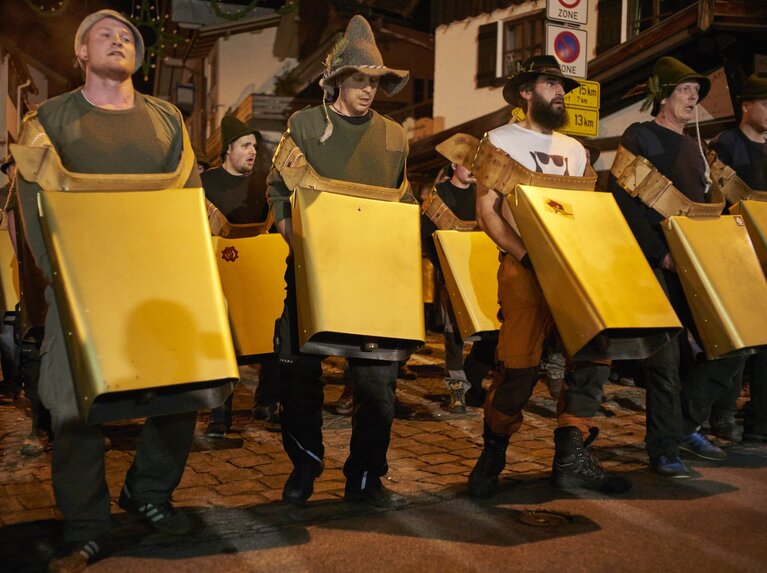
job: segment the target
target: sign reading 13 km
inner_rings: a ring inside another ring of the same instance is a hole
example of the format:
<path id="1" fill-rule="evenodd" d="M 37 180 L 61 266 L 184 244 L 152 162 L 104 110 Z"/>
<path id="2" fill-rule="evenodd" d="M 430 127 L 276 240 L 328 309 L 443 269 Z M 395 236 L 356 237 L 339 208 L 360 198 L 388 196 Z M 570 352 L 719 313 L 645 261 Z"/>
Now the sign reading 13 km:
<path id="1" fill-rule="evenodd" d="M 587 24 L 588 14 L 588 0 L 547 0 L 547 17 L 548 19 L 571 24 Z"/>

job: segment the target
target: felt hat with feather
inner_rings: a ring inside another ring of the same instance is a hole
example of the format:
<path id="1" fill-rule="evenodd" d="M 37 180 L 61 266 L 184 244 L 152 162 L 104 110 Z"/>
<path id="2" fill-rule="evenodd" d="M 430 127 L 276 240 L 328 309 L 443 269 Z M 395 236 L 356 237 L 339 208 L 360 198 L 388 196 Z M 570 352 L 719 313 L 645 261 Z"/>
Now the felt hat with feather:
<path id="1" fill-rule="evenodd" d="M 653 73 L 646 84 L 638 86 L 624 97 L 638 93 L 644 91 L 648 95 L 640 108 L 640 112 L 652 107 L 651 113 L 654 117 L 659 113 L 661 102 L 672 94 L 679 84 L 687 82 L 696 82 L 700 85 L 698 104 L 702 101 L 710 91 L 711 83 L 709 78 L 696 72 L 691 68 L 673 57 L 664 56 L 657 61 L 654 67 Z"/>
<path id="2" fill-rule="evenodd" d="M 336 94 L 338 79 L 351 72 L 359 72 L 380 78 L 380 86 L 387 95 L 393 95 L 399 92 L 406 84 L 409 78 L 409 71 L 390 68 L 384 65 L 381 54 L 376 44 L 372 30 L 366 19 L 360 15 L 355 15 L 351 19 L 343 36 L 337 41 L 324 61 L 325 69 L 319 82 L 325 93 L 325 99 L 332 100 Z"/>

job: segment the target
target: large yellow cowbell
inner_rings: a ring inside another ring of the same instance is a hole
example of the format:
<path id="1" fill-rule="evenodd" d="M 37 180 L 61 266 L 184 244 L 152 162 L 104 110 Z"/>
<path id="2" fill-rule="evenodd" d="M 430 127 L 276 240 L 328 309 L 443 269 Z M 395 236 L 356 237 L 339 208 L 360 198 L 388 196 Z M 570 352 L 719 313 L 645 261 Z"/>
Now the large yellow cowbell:
<path id="1" fill-rule="evenodd" d="M 15 308 L 19 301 L 20 292 L 18 262 L 13 247 L 7 226 L 4 223 L 0 228 L 0 312 L 14 312 Z M 7 215 L 3 215 L 3 224 L 7 219 Z"/>
<path id="2" fill-rule="evenodd" d="M 42 226 L 51 260 L 54 286 L 83 419 L 91 422 L 164 413 L 165 405 L 172 411 L 173 394 L 183 393 L 202 407 L 217 405 L 227 394 L 217 391 L 239 377 L 223 295 L 210 239 L 202 189 L 167 189 L 147 192 L 117 191 L 95 192 L 43 191 L 38 195 Z"/>
<path id="3" fill-rule="evenodd" d="M 574 359 L 641 359 L 651 355 L 681 330 L 681 325 L 611 194 L 518 185 L 508 201 L 568 355 Z"/>
<path id="4" fill-rule="evenodd" d="M 763 270 L 767 274 L 767 201 L 761 201 L 745 200 L 737 203 L 729 209 L 730 214 L 735 215 L 741 215 L 745 224 L 754 248 Z"/>
<path id="5" fill-rule="evenodd" d="M 300 350 L 307 353 L 364 357 L 388 360 L 402 360 L 425 341 L 420 233 L 420 214 L 418 205 L 364 198 L 297 187 L 292 197 L 292 215 Z"/>
<path id="6" fill-rule="evenodd" d="M 285 284 L 284 277 L 289 246 L 280 234 L 260 234 L 252 237 L 234 238 L 213 237 L 214 250 L 223 289 L 226 299 L 236 353 L 241 358 L 273 353 L 275 321 L 281 316 L 285 295 Z"/>
<path id="7" fill-rule="evenodd" d="M 735 354 L 749 353 L 767 344 L 767 282 L 747 232 L 744 218 L 740 216 L 703 217 L 695 218 L 674 216 L 664 221 L 662 228 L 665 235 L 690 308 L 707 356 L 712 359 Z"/>
<path id="8" fill-rule="evenodd" d="M 495 332 L 501 327 L 498 318 L 498 284 L 496 279 L 498 267 L 498 249 L 489 237 L 483 232 L 476 231 L 466 232 L 446 230 L 437 230 L 434 234 L 436 248 L 451 304 L 453 308 L 459 331 L 463 340 L 474 340 Z"/>

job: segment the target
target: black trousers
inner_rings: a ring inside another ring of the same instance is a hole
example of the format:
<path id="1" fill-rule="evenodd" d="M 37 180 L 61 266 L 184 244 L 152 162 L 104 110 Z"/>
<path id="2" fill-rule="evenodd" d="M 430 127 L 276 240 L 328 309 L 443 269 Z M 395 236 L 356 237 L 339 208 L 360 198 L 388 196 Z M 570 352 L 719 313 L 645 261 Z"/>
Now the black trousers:
<path id="1" fill-rule="evenodd" d="M 298 346 L 298 336 L 294 263 L 289 257 L 285 276 L 287 292 L 283 313 L 276 326 L 275 348 L 279 361 L 281 419 L 283 446 L 295 467 L 319 468 L 324 455 L 322 433 L 324 393 L 321 380 L 323 356 L 300 353 Z M 394 400 L 398 362 L 350 358 L 348 360 L 354 388 L 354 407 L 349 455 L 344 466 L 344 473 L 347 479 L 347 489 L 362 489 L 371 484 L 380 483 L 380 477 L 388 472 L 386 456 L 389 447 L 391 428 L 394 417 Z"/>
<path id="2" fill-rule="evenodd" d="M 279 367 L 277 357 L 270 357 L 260 364 L 259 378 L 254 395 L 256 405 L 279 400 Z M 223 424 L 229 429 L 232 424 L 232 412 L 234 392 L 232 392 L 221 406 L 211 410 L 211 422 Z"/>
<path id="3" fill-rule="evenodd" d="M 747 431 L 762 434 L 767 434 L 767 350 L 763 350 L 749 358 L 745 368 L 746 372 L 749 376 L 750 398 L 744 409 L 744 427 Z"/>
<path id="4" fill-rule="evenodd" d="M 66 542 L 85 541 L 110 534 L 110 494 L 107 487 L 104 454 L 104 442 L 101 426 L 86 424 L 80 418 L 59 314 L 51 286 L 45 292 L 48 309 L 40 365 L 40 398 L 50 411 L 54 436 L 52 458 L 52 482 L 57 504 L 64 518 L 64 538 Z M 170 501 L 173 492 L 181 480 L 192 442 L 197 413 L 191 412 L 147 418 L 142 428 L 133 461 L 125 478 L 125 483 L 136 502 L 161 504 Z"/>
<path id="5" fill-rule="evenodd" d="M 691 350 L 687 338 L 687 331 L 682 333 L 644 361 L 643 366 L 646 389 L 646 448 L 651 459 L 663 455 L 678 456 L 678 444 L 681 438 L 695 431 L 708 418 L 713 404 L 721 396 L 729 394 L 736 374 L 742 363 L 741 357 L 710 360 L 701 357 L 690 365 Z M 678 275 L 667 270 L 653 269 L 682 324 L 696 336 L 697 332 Z"/>

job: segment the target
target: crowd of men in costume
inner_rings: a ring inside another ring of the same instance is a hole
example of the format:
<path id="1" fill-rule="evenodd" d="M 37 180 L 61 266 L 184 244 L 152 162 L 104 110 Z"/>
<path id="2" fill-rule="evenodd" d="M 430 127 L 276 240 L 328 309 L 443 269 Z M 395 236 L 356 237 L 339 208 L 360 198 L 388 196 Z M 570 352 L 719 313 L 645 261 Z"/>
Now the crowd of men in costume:
<path id="1" fill-rule="evenodd" d="M 556 327 L 535 268 L 504 195 L 478 182 L 462 162 L 453 160 L 448 177 L 433 190 L 458 221 L 474 221 L 499 249 L 498 290 L 501 324 L 498 341 L 475 343 L 466 360 L 449 300 L 441 298 L 445 311 L 446 383 L 452 412 L 465 411 L 466 403 L 484 403 L 484 447 L 467 481 L 470 496 L 491 497 L 506 463 L 509 440 L 522 426 L 523 409 L 533 393 L 546 341 L 556 336 Z M 144 45 L 139 31 L 122 14 L 104 9 L 83 19 L 75 38 L 75 54 L 86 75 L 83 87 L 41 105 L 34 116 L 68 170 L 76 174 L 165 173 L 178 169 L 184 149 L 184 121 L 175 106 L 135 91 L 131 79 L 143 58 Z M 679 452 L 717 461 L 727 455 L 700 431 L 715 411 L 714 429 L 734 433 L 734 409 L 744 368 L 750 372 L 751 400 L 744 423 L 746 438 L 767 441 L 766 353 L 709 360 L 699 352 L 686 362 L 696 332 L 661 225 L 663 217 L 635 196 L 629 195 L 612 174 L 608 185 L 647 260 L 690 336 L 678 336 L 642 363 L 647 394 L 647 450 L 652 471 L 673 479 L 691 475 Z M 323 468 L 321 355 L 302 352 L 299 345 L 294 247 L 296 239 L 287 176 L 279 164 L 268 173 L 265 203 L 251 188 L 261 134 L 234 118 L 224 117 L 220 167 L 199 173 L 195 168 L 185 175 L 186 187 L 204 187 L 213 215 L 239 225 L 263 220 L 267 212 L 291 249 L 285 276 L 287 294 L 275 334 L 275 358 L 262 368 L 257 400 L 264 408 L 262 418 L 274 417 L 277 402 L 284 448 L 294 467 L 283 489 L 283 502 L 301 506 L 310 499 Z M 286 137 L 320 178 L 391 190 L 406 187 L 408 142 L 403 127 L 370 109 L 379 88 L 392 95 L 405 86 L 409 72 L 385 67 L 368 22 L 356 15 L 329 57 L 320 84 L 324 92 L 323 104 L 300 111 L 290 118 Z M 104 438 L 100 426 L 84 422 L 79 414 L 47 249 L 40 230 L 34 193 L 21 193 L 9 204 L 46 282 L 47 311 L 39 377 L 40 400 L 50 413 L 53 437 L 52 476 L 56 500 L 64 518 L 64 548 L 50 564 L 50 572 L 76 572 L 110 553 L 110 498 L 105 479 Z M 578 86 L 577 80 L 564 76 L 553 57 L 535 56 L 505 83 L 504 99 L 525 112 L 524 120 L 497 127 L 486 136 L 489 143 L 531 172 L 562 176 L 562 181 L 582 179 L 591 167 L 583 144 L 557 131 L 566 122 L 565 94 Z M 674 58 L 664 57 L 656 63 L 649 102 L 654 120 L 630 125 L 621 139 L 621 147 L 645 158 L 691 201 L 708 203 L 708 163 L 701 143 L 683 130 L 710 89 L 710 81 Z M 344 466 L 346 501 L 386 508 L 402 504 L 403 498 L 382 485 L 394 413 L 398 360 L 346 356 L 354 401 L 348 459 Z M 191 411 L 147 417 L 117 505 L 144 518 L 158 531 L 186 536 L 193 526 L 170 502 L 189 455 L 197 412 Z M 565 382 L 559 395 L 551 483 L 556 488 L 621 493 L 632 487 L 627 477 L 606 472 L 589 446 L 599 433 L 594 420 L 610 370 L 606 361 L 568 361 Z M 740 125 L 720 134 L 710 145 L 720 160 L 734 168 L 752 189 L 767 189 L 767 74 L 753 74 L 739 96 L 742 110 Z M 207 435 L 221 438 L 231 426 L 231 397 L 213 412 Z M 439 227 L 426 218 L 423 225 L 425 250 L 438 267 L 430 234 Z M 487 391 L 482 380 L 491 368 L 497 370 Z M 415 204 L 412 193 L 404 192 L 398 200 Z"/>

